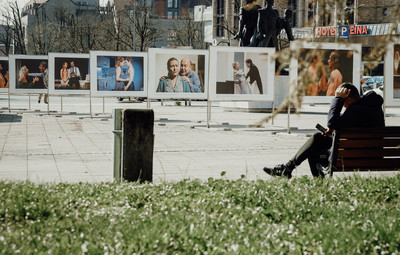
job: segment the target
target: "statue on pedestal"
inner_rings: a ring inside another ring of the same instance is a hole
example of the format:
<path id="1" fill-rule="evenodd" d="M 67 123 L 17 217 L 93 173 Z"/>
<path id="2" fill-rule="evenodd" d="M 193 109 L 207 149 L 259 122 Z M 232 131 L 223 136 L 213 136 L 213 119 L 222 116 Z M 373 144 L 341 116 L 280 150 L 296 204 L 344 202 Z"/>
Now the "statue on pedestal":
<path id="1" fill-rule="evenodd" d="M 287 35 L 289 41 L 293 41 L 294 39 L 291 28 L 291 26 L 290 24 L 292 19 L 293 13 L 291 9 L 286 9 L 285 12 L 285 16 L 283 17 L 279 17 L 278 24 L 277 36 L 279 35 L 282 29 L 285 29 L 285 31 Z"/>
<path id="2" fill-rule="evenodd" d="M 246 6 L 242 7 L 240 10 L 240 14 L 239 31 L 235 37 L 233 38 L 236 39 L 240 39 L 240 46 L 249 46 L 253 36 L 254 36 L 256 32 L 258 15 L 258 11 L 261 7 L 262 6 L 258 5 L 256 0 L 247 0 L 247 2 Z"/>
<path id="3" fill-rule="evenodd" d="M 273 9 L 274 0 L 267 0 L 267 7 L 258 10 L 258 15 L 257 34 L 256 36 L 257 42 L 254 42 L 254 46 L 263 47 L 275 47 L 278 51 L 278 43 L 277 36 L 278 24 L 279 16 L 278 11 Z"/>

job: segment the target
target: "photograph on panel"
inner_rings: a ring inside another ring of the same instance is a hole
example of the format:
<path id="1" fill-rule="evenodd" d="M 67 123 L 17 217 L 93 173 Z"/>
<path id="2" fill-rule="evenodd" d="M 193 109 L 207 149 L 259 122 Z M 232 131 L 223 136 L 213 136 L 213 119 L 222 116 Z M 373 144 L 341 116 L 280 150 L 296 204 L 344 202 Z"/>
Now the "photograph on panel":
<path id="1" fill-rule="evenodd" d="M 396 99 L 400 99 L 400 44 L 394 44 L 393 69 L 393 98 Z"/>
<path id="2" fill-rule="evenodd" d="M 9 65 L 8 58 L 2 57 L 0 57 L 0 92 L 3 91 L 8 91 L 9 85 Z"/>
<path id="3" fill-rule="evenodd" d="M 268 53 L 260 53 L 237 51 L 234 52 L 230 51 L 217 51 L 217 64 L 216 77 L 217 75 L 216 90 L 216 94 L 257 94 L 255 95 L 264 94 L 268 93 L 267 83 L 268 75 L 264 68 L 268 65 Z"/>
<path id="4" fill-rule="evenodd" d="M 163 53 L 155 53 L 155 62 L 156 92 L 177 93 L 201 93 L 205 92 L 205 79 L 206 57 L 204 54 L 188 53 L 181 54 L 178 50 L 172 50 L 174 53 L 170 51 Z"/>
<path id="5" fill-rule="evenodd" d="M 298 71 L 299 77 L 303 77 L 303 80 L 306 85 L 306 96 L 334 96 L 336 90 L 338 86 L 345 82 L 353 83 L 353 51 L 351 50 L 312 49 L 301 48 L 298 60 Z"/>
<path id="6" fill-rule="evenodd" d="M 35 55 L 30 57 L 23 57 L 15 59 L 15 77 L 16 81 L 15 86 L 16 90 L 27 90 L 48 89 L 48 74 L 49 76 L 48 67 L 48 60 L 40 58 L 35 58 Z"/>
<path id="7" fill-rule="evenodd" d="M 54 57 L 54 90 L 90 90 L 90 77 L 89 58 L 60 57 Z"/>
<path id="8" fill-rule="evenodd" d="M 145 77 L 144 72 L 144 57 L 121 55 L 117 56 L 97 55 L 97 90 L 106 92 L 107 91 L 144 91 L 144 81 Z"/>

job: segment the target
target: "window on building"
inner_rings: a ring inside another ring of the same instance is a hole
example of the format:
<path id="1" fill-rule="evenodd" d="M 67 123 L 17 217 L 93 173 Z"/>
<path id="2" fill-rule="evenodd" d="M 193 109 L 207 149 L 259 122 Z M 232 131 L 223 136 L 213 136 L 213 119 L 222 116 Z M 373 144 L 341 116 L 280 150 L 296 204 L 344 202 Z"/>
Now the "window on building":
<path id="1" fill-rule="evenodd" d="M 167 40 L 171 42 L 176 40 L 176 36 L 177 36 L 176 30 L 174 30 L 170 29 L 169 31 L 168 29 L 168 36 Z"/>
<path id="2" fill-rule="evenodd" d="M 168 19 L 173 19 L 173 12 L 172 11 L 168 11 L 168 14 L 167 12 Z"/>
<path id="3" fill-rule="evenodd" d="M 383 10 L 383 15 L 386 16 L 387 16 L 388 12 L 388 10 L 389 9 L 385 8 Z"/>
<path id="4" fill-rule="evenodd" d="M 167 5 L 168 8 L 172 8 L 173 6 L 173 0 L 168 0 Z"/>

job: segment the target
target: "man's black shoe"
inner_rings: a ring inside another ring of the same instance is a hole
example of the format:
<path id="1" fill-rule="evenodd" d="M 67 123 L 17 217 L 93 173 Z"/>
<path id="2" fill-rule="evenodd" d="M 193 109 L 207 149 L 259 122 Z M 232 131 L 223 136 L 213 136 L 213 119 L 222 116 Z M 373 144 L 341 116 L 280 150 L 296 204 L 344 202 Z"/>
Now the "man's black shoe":
<path id="1" fill-rule="evenodd" d="M 283 164 L 278 164 L 280 165 L 276 165 L 274 168 L 270 168 L 264 167 L 263 171 L 272 176 L 285 176 L 290 179 L 292 176 L 291 172 L 292 172 L 287 166 Z"/>

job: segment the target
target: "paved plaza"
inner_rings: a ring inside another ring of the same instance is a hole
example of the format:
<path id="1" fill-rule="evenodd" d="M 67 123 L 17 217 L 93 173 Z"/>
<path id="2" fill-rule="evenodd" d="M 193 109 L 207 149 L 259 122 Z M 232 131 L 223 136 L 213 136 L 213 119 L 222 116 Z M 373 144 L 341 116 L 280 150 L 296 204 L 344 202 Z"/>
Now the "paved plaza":
<path id="1" fill-rule="evenodd" d="M 185 106 L 184 101 L 180 107 L 173 101 L 160 102 L 155 100 L 150 105 L 155 114 L 154 131 L 155 135 L 153 173 L 154 182 L 177 181 L 184 179 L 200 179 L 205 180 L 211 177 L 216 178 L 237 179 L 243 177 L 249 180 L 271 178 L 262 171 L 263 167 L 286 162 L 308 138 L 314 132 L 316 122 L 326 126 L 326 115 L 329 105 L 302 105 L 301 114 L 290 114 L 291 134 L 287 133 L 288 119 L 287 113 L 280 113 L 275 119 L 258 128 L 252 126 L 270 113 L 240 111 L 221 107 L 220 103 L 212 103 L 210 128 L 207 128 L 207 103 L 203 101 L 192 101 L 190 106 Z M 56 96 L 50 97 L 50 105 L 38 104 L 36 95 L 27 96 L 13 95 L 9 98 L 5 93 L 0 98 L 0 180 L 30 181 L 35 183 L 48 182 L 86 182 L 95 183 L 113 181 L 113 125 L 112 110 L 116 108 L 147 109 L 147 102 L 124 101 L 119 103 L 115 98 L 92 98 L 90 103 L 89 97 L 65 97 Z M 400 125 L 400 108 L 386 108 L 386 125 Z M 295 177 L 311 174 L 306 161 L 293 172 Z M 392 175 L 396 172 L 383 172 L 378 175 Z M 361 173 L 365 175 L 377 175 L 377 173 Z M 334 174 L 339 177 L 344 174 Z M 90 117 L 90 104 L 92 109 Z"/>

